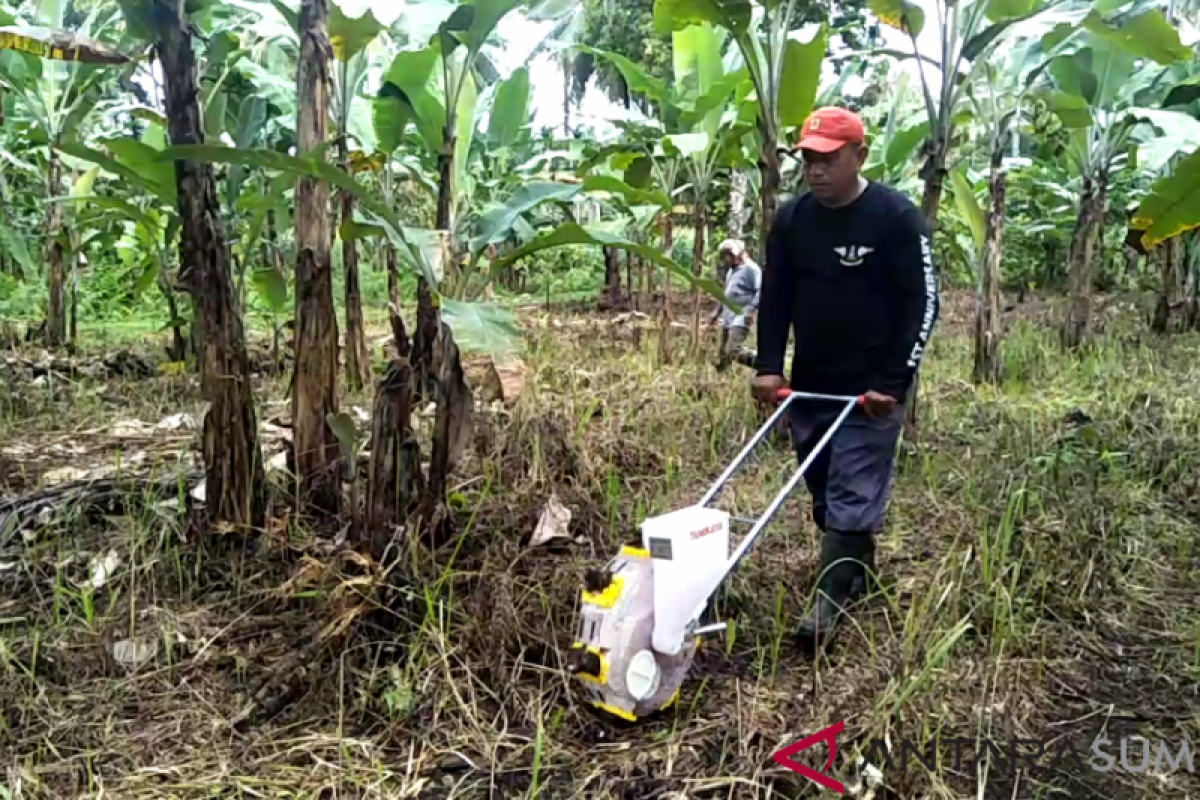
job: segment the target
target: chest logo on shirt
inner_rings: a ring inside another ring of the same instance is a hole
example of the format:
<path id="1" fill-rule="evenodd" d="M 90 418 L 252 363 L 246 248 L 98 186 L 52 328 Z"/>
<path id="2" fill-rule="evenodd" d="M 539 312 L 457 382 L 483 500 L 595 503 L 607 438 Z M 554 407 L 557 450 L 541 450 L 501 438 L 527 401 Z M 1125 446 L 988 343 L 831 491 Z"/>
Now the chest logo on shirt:
<path id="1" fill-rule="evenodd" d="M 844 266 L 851 267 L 862 265 L 865 257 L 874 251 L 874 248 L 861 246 L 849 246 L 847 247 L 833 247 L 834 251 L 838 254 L 840 263 Z"/>

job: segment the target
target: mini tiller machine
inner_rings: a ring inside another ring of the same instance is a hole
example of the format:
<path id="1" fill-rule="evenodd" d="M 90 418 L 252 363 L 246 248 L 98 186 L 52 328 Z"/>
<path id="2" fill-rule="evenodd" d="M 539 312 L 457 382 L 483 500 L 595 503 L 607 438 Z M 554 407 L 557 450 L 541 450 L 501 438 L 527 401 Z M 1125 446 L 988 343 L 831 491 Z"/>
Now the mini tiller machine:
<path id="1" fill-rule="evenodd" d="M 782 389 L 778 408 L 696 505 L 644 520 L 641 529 L 641 548 L 626 545 L 604 569 L 589 569 L 584 576 L 580 628 L 566 668 L 583 683 L 593 705 L 620 718 L 636 721 L 670 706 L 677 698 L 702 634 L 724 630 L 725 622 L 700 627 L 700 618 L 714 594 L 743 558 L 856 405 L 862 405 L 864 398 L 804 393 Z M 727 512 L 707 507 L 759 443 L 796 400 L 829 401 L 845 404 L 840 414 L 758 520 L 732 518 Z M 729 550 L 731 521 L 753 525 L 731 556 Z"/>

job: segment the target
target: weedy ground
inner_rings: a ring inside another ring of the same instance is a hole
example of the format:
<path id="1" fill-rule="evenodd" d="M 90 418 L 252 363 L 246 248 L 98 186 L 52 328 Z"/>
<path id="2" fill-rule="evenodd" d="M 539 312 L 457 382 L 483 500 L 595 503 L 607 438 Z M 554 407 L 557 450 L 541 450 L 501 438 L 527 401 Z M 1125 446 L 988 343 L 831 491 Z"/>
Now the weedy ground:
<path id="1" fill-rule="evenodd" d="M 748 374 L 683 359 L 687 330 L 676 331 L 675 359 L 661 365 L 654 326 L 635 317 L 528 310 L 525 392 L 511 409 L 480 402 L 473 447 L 452 480 L 456 538 L 437 550 L 417 547 L 387 575 L 344 553 L 344 530 L 291 519 L 278 492 L 267 533 L 250 543 L 197 535 L 181 496 L 149 498 L 130 488 L 99 513 L 74 514 L 65 502 L 26 531 L 0 531 L 0 798 L 754 798 L 818 796 L 818 787 L 772 761 L 774 751 L 844 719 L 833 772 L 859 798 L 1200 797 L 1200 781 L 1184 767 L 1138 772 L 1121 767 L 1121 737 L 1199 742 L 1200 619 L 1197 532 L 1200 521 L 1200 338 L 1154 337 L 1139 318 L 1110 314 L 1097 345 L 1078 355 L 1063 354 L 1041 311 L 1013 311 L 1002 387 L 970 385 L 969 300 L 951 298 L 923 374 L 920 440 L 904 445 L 880 564 L 883 586 L 823 656 L 806 660 L 790 639 L 816 574 L 817 542 L 803 490 L 796 494 L 719 598 L 718 613 L 731 630 L 705 646 L 676 708 L 636 727 L 611 722 L 586 709 L 561 666 L 574 636 L 580 573 L 610 557 L 644 517 L 695 501 L 760 423 L 748 397 Z M 159 367 L 158 349 L 142 340 L 133 347 L 152 366 L 148 374 L 118 376 L 93 352 L 90 370 L 36 377 L 39 353 L 11 353 L 0 411 L 0 503 L 52 481 L 169 470 L 196 447 L 188 416 L 200 410 L 194 378 Z M 777 442 L 732 483 L 721 504 L 743 517 L 763 509 L 796 463 Z M 286 379 L 263 378 L 256 387 L 269 458 L 286 446 Z M 531 548 L 530 536 L 550 498 L 572 511 L 567 535 Z M 873 786 L 856 760 L 876 738 L 894 747 L 891 768 L 872 753 L 885 785 Z M 1106 736 L 1117 768 L 1103 773 L 1089 767 L 1095 737 Z M 1041 741 L 1046 755 L 1011 764 L 1010 740 Z M 898 752 L 902 738 L 937 751 L 934 769 Z M 955 737 L 993 740 L 999 752 L 948 746 Z M 1143 746 L 1131 739 L 1126 763 L 1138 768 Z M 112 361 L 114 344 L 96 337 L 91 347 Z M 1069 740 L 1083 761 L 1055 758 Z M 823 768 L 827 750 L 818 746 L 807 763 Z M 366 394 L 345 401 L 370 409 Z"/>

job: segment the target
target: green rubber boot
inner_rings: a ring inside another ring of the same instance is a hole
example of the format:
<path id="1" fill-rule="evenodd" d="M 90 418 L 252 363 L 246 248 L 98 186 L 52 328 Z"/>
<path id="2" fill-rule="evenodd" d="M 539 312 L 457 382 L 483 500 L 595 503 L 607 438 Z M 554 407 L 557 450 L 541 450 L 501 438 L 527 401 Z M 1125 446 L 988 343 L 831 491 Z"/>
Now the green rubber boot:
<path id="1" fill-rule="evenodd" d="M 841 617 L 856 600 L 875 586 L 874 536 L 869 533 L 847 533 L 828 531 L 823 534 L 820 567 L 822 575 L 815 603 L 808 615 L 799 625 L 797 636 L 806 647 L 814 649 L 830 639 Z"/>

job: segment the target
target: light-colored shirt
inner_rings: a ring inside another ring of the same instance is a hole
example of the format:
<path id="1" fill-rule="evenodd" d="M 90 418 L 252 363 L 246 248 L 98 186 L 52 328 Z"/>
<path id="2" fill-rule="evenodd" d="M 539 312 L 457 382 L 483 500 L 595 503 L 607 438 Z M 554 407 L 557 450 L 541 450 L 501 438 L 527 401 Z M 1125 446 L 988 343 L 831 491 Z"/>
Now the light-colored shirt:
<path id="1" fill-rule="evenodd" d="M 721 318 L 722 326 L 726 328 L 739 327 L 748 327 L 745 314 L 758 309 L 762 279 L 760 267 L 747 256 L 743 262 L 729 270 L 724 289 L 726 296 L 732 301 L 742 306 L 744 312 L 737 314 L 727 306 L 722 309 Z"/>

